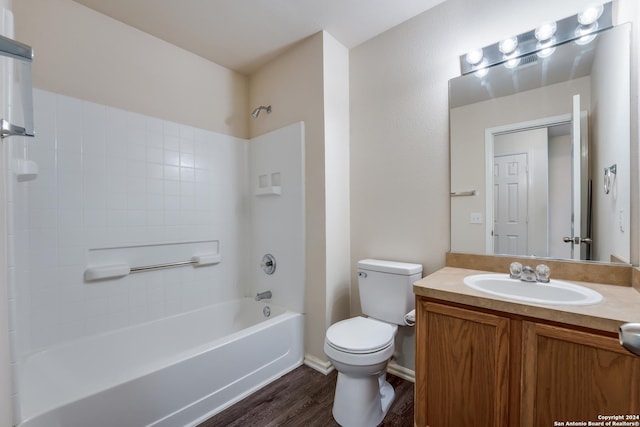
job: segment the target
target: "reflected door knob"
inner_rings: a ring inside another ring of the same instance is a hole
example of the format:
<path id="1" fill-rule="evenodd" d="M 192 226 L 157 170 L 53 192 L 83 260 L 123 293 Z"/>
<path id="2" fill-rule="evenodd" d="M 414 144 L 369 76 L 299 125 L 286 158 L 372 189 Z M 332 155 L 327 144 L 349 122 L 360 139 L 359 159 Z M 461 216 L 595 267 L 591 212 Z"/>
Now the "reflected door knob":
<path id="1" fill-rule="evenodd" d="M 583 243 L 588 244 L 592 244 L 592 239 L 590 238 L 581 238 L 578 236 L 574 236 L 576 237 L 564 237 L 563 240 L 564 242 L 569 243 L 578 244 Z"/>

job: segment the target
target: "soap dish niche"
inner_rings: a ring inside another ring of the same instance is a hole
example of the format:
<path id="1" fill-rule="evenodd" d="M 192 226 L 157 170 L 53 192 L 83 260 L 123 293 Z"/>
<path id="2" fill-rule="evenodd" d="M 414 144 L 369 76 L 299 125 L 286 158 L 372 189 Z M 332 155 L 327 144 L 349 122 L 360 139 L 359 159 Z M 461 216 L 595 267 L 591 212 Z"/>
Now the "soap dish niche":
<path id="1" fill-rule="evenodd" d="M 263 174 L 258 176 L 257 188 L 255 192 L 256 196 L 281 195 L 282 186 L 281 185 L 281 176 L 280 172 L 273 172 L 275 173 Z"/>

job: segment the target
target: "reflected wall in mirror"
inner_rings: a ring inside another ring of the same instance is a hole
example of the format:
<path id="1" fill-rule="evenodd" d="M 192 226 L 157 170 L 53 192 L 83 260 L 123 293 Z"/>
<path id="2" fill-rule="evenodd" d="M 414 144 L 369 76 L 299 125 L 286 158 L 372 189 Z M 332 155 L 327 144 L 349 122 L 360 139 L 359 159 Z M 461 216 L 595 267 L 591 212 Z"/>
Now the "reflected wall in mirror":
<path id="1" fill-rule="evenodd" d="M 451 222 L 451 250 L 455 252 L 519 255 L 629 263 L 630 256 L 630 23 L 601 32 L 588 44 L 567 43 L 556 47 L 550 56 L 540 57 L 535 54 L 521 59 L 515 67 L 502 64 L 487 69 L 485 75 L 473 73 L 450 80 Z M 476 190 L 474 195 L 455 197 L 472 190 Z"/>

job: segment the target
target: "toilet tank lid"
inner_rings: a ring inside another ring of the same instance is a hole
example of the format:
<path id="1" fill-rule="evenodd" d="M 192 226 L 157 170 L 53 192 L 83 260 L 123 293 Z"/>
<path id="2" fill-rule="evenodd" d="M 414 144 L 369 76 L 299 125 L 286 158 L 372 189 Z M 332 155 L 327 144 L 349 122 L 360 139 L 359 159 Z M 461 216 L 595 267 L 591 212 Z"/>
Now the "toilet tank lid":
<path id="1" fill-rule="evenodd" d="M 358 261 L 358 269 L 365 270 L 388 273 L 404 275 L 410 275 L 417 274 L 422 272 L 422 265 L 418 264 L 373 259 L 372 259 L 366 259 Z"/>

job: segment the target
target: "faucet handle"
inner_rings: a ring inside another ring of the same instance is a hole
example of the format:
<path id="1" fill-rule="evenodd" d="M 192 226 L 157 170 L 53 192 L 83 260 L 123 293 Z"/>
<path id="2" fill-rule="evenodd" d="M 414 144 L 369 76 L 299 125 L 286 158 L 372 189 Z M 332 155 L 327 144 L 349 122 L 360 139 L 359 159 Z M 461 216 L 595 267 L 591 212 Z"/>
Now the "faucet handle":
<path id="1" fill-rule="evenodd" d="M 539 264 L 536 268 L 536 280 L 539 282 L 548 283 L 550 280 L 550 269 L 547 265 L 543 264 Z"/>
<path id="2" fill-rule="evenodd" d="M 510 265 L 510 278 L 514 279 L 518 279 L 521 277 L 522 271 L 522 264 L 518 262 L 512 262 Z"/>

